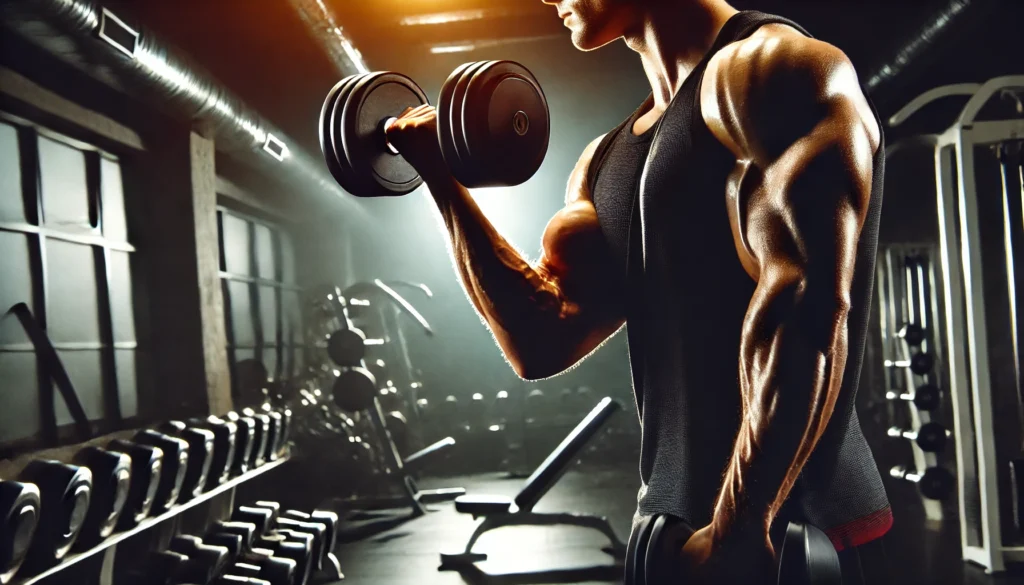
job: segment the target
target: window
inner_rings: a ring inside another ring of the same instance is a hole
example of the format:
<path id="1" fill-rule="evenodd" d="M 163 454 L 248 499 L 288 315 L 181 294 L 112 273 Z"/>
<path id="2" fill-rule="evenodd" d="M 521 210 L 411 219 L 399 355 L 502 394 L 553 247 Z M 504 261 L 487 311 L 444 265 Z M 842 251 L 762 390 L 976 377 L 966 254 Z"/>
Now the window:
<path id="1" fill-rule="evenodd" d="M 137 415 L 136 334 L 131 270 L 134 248 L 128 241 L 120 162 L 114 155 L 0 112 L 0 379 L 2 383 L 3 406 L 0 410 L 0 444 L 34 438 L 55 422 L 59 428 L 73 422 L 64 401 L 56 393 L 54 414 L 43 413 L 43 393 L 56 392 L 48 376 L 39 371 L 34 348 L 17 319 L 6 312 L 18 302 L 27 304 L 52 341 L 90 421 L 115 421 Z"/>
<path id="2" fill-rule="evenodd" d="M 289 235 L 277 226 L 221 207 L 218 216 L 220 238 L 222 291 L 224 299 L 229 361 L 232 373 L 233 392 L 236 398 L 240 396 L 238 364 L 252 360 L 262 365 L 271 380 L 284 380 L 298 374 L 304 366 L 304 341 L 301 320 L 301 290 L 296 286 L 294 267 L 295 259 Z"/>

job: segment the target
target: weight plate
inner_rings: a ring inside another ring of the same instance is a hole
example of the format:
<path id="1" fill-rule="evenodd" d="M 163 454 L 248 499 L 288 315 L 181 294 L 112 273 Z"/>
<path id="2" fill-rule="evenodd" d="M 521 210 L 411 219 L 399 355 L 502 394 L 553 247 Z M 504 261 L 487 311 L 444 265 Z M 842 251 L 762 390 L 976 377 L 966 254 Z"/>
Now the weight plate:
<path id="1" fill-rule="evenodd" d="M 476 64 L 476 62 L 467 62 L 455 69 L 442 86 L 438 101 L 437 112 L 437 121 L 438 137 L 443 156 L 451 169 L 458 156 L 453 133 L 454 123 L 453 119 L 454 103 L 453 99 L 457 83 L 468 68 Z"/>
<path id="2" fill-rule="evenodd" d="M 358 81 L 344 101 L 336 103 L 335 112 L 341 107 L 340 129 L 344 152 L 359 190 L 352 194 L 363 197 L 398 196 L 407 194 L 420 186 L 422 181 L 415 169 L 402 156 L 391 151 L 384 139 L 383 125 L 389 118 L 398 117 L 408 108 L 414 108 L 428 103 L 425 93 L 408 77 L 394 72 L 369 74 Z"/>
<path id="3" fill-rule="evenodd" d="M 480 70 L 471 78 L 463 105 L 463 132 L 465 136 L 462 158 L 464 164 L 472 169 L 470 180 L 475 187 L 509 186 L 521 184 L 533 176 L 539 168 L 546 154 L 550 133 L 548 104 L 542 90 L 533 75 L 521 64 L 502 60 Z"/>
<path id="4" fill-rule="evenodd" d="M 24 562 L 38 525 L 40 512 L 40 492 L 34 484 L 9 481 L 0 481 L 0 507 L 3 532 L 0 536 L 0 583 L 9 583 Z"/>
<path id="5" fill-rule="evenodd" d="M 353 87 L 369 74 L 361 74 L 349 78 L 338 94 L 332 105 L 328 116 L 330 120 L 330 147 L 332 155 L 337 163 L 341 179 L 339 183 L 347 192 L 352 193 L 359 188 L 357 179 L 349 164 L 345 153 L 341 125 L 341 114 Z"/>
<path id="6" fill-rule="evenodd" d="M 348 412 L 357 412 L 370 408 L 373 404 L 373 400 L 377 393 L 377 382 L 372 373 L 361 367 L 349 368 L 336 378 L 332 388 L 333 399 L 338 406 Z"/>
<path id="7" fill-rule="evenodd" d="M 462 129 L 464 104 L 468 85 L 475 72 L 494 61 L 480 61 L 471 64 L 462 74 L 456 83 L 453 91 L 451 113 L 452 133 L 456 156 L 449 164 L 452 174 L 462 183 L 462 178 L 472 173 L 472 169 L 468 167 L 465 157 L 465 136 Z"/>
<path id="8" fill-rule="evenodd" d="M 481 78 L 486 76 L 485 72 L 500 61 L 485 61 L 482 66 L 467 74 L 465 87 L 456 104 L 457 111 L 455 115 L 458 120 L 456 126 L 458 130 L 456 143 L 461 165 L 460 170 L 465 180 L 464 185 L 468 187 L 476 187 L 479 175 L 488 173 L 488 171 L 480 166 L 483 161 L 472 157 L 467 139 L 466 126 L 480 113 L 476 111 L 480 106 L 481 102 L 473 98 L 474 86 Z"/>
<path id="9" fill-rule="evenodd" d="M 344 367 L 357 366 L 365 356 L 366 352 L 365 348 L 366 336 L 361 330 L 354 328 L 347 328 L 336 331 L 329 336 L 327 343 L 327 353 L 336 365 Z"/>
<path id="10" fill-rule="evenodd" d="M 328 93 L 323 104 L 320 115 L 318 128 L 320 147 L 327 166 L 332 175 L 339 184 L 347 181 L 333 146 L 332 135 L 335 127 L 332 122 L 331 116 L 334 106 L 344 89 L 355 79 L 362 76 L 354 75 L 345 78 L 338 82 Z"/>

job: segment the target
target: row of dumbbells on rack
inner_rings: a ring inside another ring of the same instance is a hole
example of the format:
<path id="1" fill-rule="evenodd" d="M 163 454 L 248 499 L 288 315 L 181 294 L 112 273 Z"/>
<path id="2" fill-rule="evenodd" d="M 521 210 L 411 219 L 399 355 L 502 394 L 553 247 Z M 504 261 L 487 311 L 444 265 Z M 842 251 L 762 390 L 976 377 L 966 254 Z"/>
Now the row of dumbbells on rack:
<path id="1" fill-rule="evenodd" d="M 896 401 L 916 410 L 921 421 L 917 428 L 911 429 L 893 426 L 886 431 L 889 437 L 905 439 L 912 442 L 922 452 L 937 457 L 944 451 L 950 435 L 949 431 L 943 424 L 930 419 L 941 408 L 942 393 L 934 382 L 910 383 L 911 389 L 905 391 L 887 390 L 886 399 Z M 933 377 L 935 362 L 933 354 L 924 350 L 921 345 L 927 340 L 927 331 L 915 324 L 907 324 L 897 332 L 896 338 L 914 351 L 908 360 L 886 360 L 886 366 L 901 375 L 915 380 Z M 896 466 L 890 469 L 890 476 L 916 484 L 922 496 L 932 500 L 944 500 L 951 494 L 955 486 L 955 478 L 951 472 L 936 464 L 921 471 L 905 466 Z"/>
<path id="2" fill-rule="evenodd" d="M 70 461 L 34 459 L 27 462 L 14 480 L 0 482 L 0 513 L 3 519 L 0 537 L 0 584 L 10 583 L 16 575 L 34 575 L 61 563 L 70 553 L 88 550 L 115 533 L 135 528 L 149 517 L 162 514 L 285 454 L 291 423 L 291 411 L 245 409 L 225 415 L 166 422 L 153 428 L 141 429 L 129 438 L 117 438 L 101 446 L 88 446 L 76 452 Z"/>
<path id="3" fill-rule="evenodd" d="M 334 512 L 319 510 L 308 512 L 284 510 L 278 502 L 258 501 L 251 505 L 238 507 L 228 520 L 213 523 L 202 536 L 179 535 L 172 538 L 168 550 L 152 553 L 143 568 L 130 576 L 129 581 L 136 585 L 305 585 L 321 575 L 334 580 L 343 578 L 333 551 L 337 535 L 338 517 Z"/>

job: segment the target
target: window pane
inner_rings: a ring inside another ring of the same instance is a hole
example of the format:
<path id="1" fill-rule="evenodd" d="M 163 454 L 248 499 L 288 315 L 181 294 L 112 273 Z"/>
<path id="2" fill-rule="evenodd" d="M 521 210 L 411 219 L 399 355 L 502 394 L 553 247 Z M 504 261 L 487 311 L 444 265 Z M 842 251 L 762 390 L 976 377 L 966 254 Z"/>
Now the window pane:
<path id="1" fill-rule="evenodd" d="M 48 226 L 74 232 L 91 231 L 85 157 L 82 151 L 44 137 L 39 136 L 39 155 L 41 190 L 45 222 Z"/>
<path id="2" fill-rule="evenodd" d="M 253 316 L 250 299 L 250 284 L 228 280 L 227 285 L 231 310 L 233 338 L 233 345 L 241 347 L 253 347 L 256 341 L 253 326 Z"/>
<path id="3" fill-rule="evenodd" d="M 274 263 L 274 256 L 273 235 L 269 227 L 256 222 L 255 229 L 257 264 L 257 275 L 261 278 L 269 280 L 277 280 Z"/>
<path id="4" fill-rule="evenodd" d="M 114 342 L 128 342 L 135 341 L 135 331 L 130 263 L 131 259 L 129 254 L 124 252 L 111 251 L 107 253 L 109 282 L 109 290 Z"/>
<path id="5" fill-rule="evenodd" d="M 15 127 L 0 122 L 0 221 L 19 222 L 26 222 L 21 182 L 20 156 L 17 133 Z"/>
<path id="6" fill-rule="evenodd" d="M 25 438 L 36 434 L 41 430 L 38 381 L 37 377 L 35 353 L 30 352 L 0 352 L 0 380 L 3 380 L 3 408 L 0 408 L 0 443 Z"/>
<path id="7" fill-rule="evenodd" d="M 301 312 L 300 297 L 298 293 L 293 291 L 281 291 L 282 299 L 283 324 L 284 328 L 283 337 L 286 343 L 297 345 L 303 344 L 303 333 L 301 321 Z"/>
<path id="8" fill-rule="evenodd" d="M 242 275 L 250 275 L 249 234 L 247 222 L 228 213 L 222 213 L 223 239 L 225 262 L 225 272 Z"/>
<path id="9" fill-rule="evenodd" d="M 269 287 L 259 287 L 260 303 L 260 315 L 264 345 L 275 345 L 277 342 L 277 335 L 278 331 L 277 322 L 277 303 L 276 299 L 277 293 L 276 289 Z"/>
<path id="10" fill-rule="evenodd" d="M 100 342 L 96 275 L 93 247 L 50 239 L 46 241 L 47 275 L 47 325 L 50 338 L 55 342 Z"/>
<path id="11" fill-rule="evenodd" d="M 282 269 L 283 282 L 287 284 L 295 284 L 295 255 L 290 236 L 282 232 L 279 232 L 279 240 L 281 243 L 281 254 L 280 261 Z"/>
<path id="12" fill-rule="evenodd" d="M 29 237 L 23 234 L 0 231 L 0 345 L 15 343 L 28 343 L 29 339 L 15 316 L 2 316 L 14 303 L 25 302 L 35 312 L 32 300 L 32 282 L 30 268 L 29 248 L 30 242 Z"/>
<path id="13" fill-rule="evenodd" d="M 118 390 L 121 411 L 123 418 L 129 418 L 138 415 L 138 399 L 136 357 L 135 350 L 115 350 L 116 371 Z"/>
<path id="14" fill-rule="evenodd" d="M 106 238 L 121 241 L 127 241 L 127 230 L 120 164 L 102 157 L 101 162 L 101 183 L 103 219 L 103 233 Z"/>
<path id="15" fill-rule="evenodd" d="M 57 351 L 78 396 L 88 420 L 99 420 L 104 418 L 104 410 L 103 387 L 101 373 L 101 356 L 99 351 L 66 351 Z M 55 409 L 57 416 L 57 422 L 60 426 L 73 424 L 73 419 L 62 397 L 55 387 Z"/>

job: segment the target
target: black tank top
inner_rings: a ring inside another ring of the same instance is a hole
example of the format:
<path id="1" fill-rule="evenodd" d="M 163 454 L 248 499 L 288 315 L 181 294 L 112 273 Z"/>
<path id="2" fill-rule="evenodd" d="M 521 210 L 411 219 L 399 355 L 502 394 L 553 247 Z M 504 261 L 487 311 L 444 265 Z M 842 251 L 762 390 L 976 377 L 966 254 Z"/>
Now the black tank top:
<path id="1" fill-rule="evenodd" d="M 730 43 L 744 39 L 766 23 L 783 23 L 807 34 L 799 25 L 780 17 L 747 10 L 728 20 L 708 53 L 684 83 L 651 134 L 635 137 L 631 129 L 640 109 L 601 140 L 587 174 L 598 216 L 616 264 L 624 273 L 629 356 L 642 437 L 637 518 L 668 513 L 698 527 L 708 524 L 740 424 L 741 396 L 737 377 L 741 327 L 756 284 L 744 270 L 736 253 L 725 201 L 725 187 L 736 158 L 713 137 L 703 121 L 697 90 L 710 57 Z M 828 426 L 777 519 L 777 527 L 790 520 L 806 521 L 826 531 L 838 549 L 863 544 L 886 533 L 893 520 L 882 481 L 854 409 L 870 306 L 884 170 L 884 143 L 875 155 L 872 196 L 858 248 L 848 326 L 849 352 L 840 395 Z M 706 275 L 694 281 L 685 276 Z"/>

